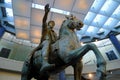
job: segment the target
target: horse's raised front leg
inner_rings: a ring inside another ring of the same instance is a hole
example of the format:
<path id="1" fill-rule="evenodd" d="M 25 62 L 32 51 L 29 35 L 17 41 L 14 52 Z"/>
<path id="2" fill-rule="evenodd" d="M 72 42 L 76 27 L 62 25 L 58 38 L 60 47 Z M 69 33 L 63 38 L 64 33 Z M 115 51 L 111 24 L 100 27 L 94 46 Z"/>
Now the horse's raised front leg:
<path id="1" fill-rule="evenodd" d="M 97 45 L 91 44 L 86 45 L 90 48 L 89 49 L 93 50 L 97 59 L 97 76 L 98 80 L 106 80 L 106 62 L 102 55 L 96 46 Z"/>
<path id="2" fill-rule="evenodd" d="M 93 50 L 97 59 L 97 72 L 98 80 L 106 80 L 106 62 L 99 50 L 97 49 L 96 45 L 92 44 L 88 44 L 84 46 L 76 49 L 69 52 L 70 55 L 65 58 L 64 61 L 65 62 L 67 63 L 71 61 L 75 61 L 73 62 L 77 61 L 85 55 L 89 50 Z"/>
<path id="3" fill-rule="evenodd" d="M 82 80 L 81 77 L 83 66 L 81 59 L 79 61 L 72 65 L 74 69 L 74 80 Z"/>

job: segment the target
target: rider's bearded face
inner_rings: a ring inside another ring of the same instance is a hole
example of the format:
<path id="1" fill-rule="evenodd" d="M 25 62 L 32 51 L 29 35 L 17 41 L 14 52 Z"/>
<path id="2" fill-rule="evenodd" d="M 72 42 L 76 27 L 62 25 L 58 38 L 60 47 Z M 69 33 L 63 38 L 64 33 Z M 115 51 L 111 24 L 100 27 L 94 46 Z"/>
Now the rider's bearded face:
<path id="1" fill-rule="evenodd" d="M 53 29 L 53 28 L 55 25 L 54 21 L 49 21 L 48 23 L 48 27 L 52 29 Z"/>

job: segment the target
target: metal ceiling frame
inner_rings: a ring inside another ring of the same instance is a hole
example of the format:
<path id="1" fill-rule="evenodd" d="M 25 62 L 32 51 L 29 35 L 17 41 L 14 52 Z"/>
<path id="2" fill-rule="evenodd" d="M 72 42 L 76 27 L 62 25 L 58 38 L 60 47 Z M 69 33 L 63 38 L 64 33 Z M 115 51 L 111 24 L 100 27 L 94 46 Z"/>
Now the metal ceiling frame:
<path id="1" fill-rule="evenodd" d="M 0 9 L 2 13 L 2 18 L 1 18 L 1 21 L 3 21 L 4 22 L 4 26 L 7 26 L 7 27 L 5 27 L 7 32 L 11 33 L 10 33 L 15 35 L 15 26 L 13 25 L 8 22 L 9 20 L 7 19 L 6 9 L 5 8 L 7 6 L 3 5 L 4 2 L 4 0 L 0 0 L 0 4 L 2 4 L 2 6 L 0 6 Z M 92 42 L 97 40 L 102 40 L 102 39 L 105 39 L 108 38 L 108 36 L 109 34 L 107 34 L 105 38 L 99 38 L 100 36 L 104 35 L 104 32 L 97 33 L 97 36 L 96 37 L 95 36 L 92 38 L 90 36 L 88 37 L 87 35 L 85 35 L 80 39 L 82 42 L 84 42 L 84 43 Z M 111 32 L 114 33 L 115 35 L 119 35 L 120 34 L 119 32 L 116 32 L 117 29 L 120 30 L 120 25 L 117 26 L 116 27 L 115 26 L 113 30 L 110 31 L 109 33 L 111 33 Z M 71 12 L 75 3 L 77 0 L 74 0 L 74 2 L 71 9 Z M 54 14 L 52 12 L 50 17 L 50 19 L 52 19 L 52 15 Z M 52 6 L 54 7 L 55 0 L 54 0 L 54 2 Z M 104 28 L 104 29 L 108 29 L 109 30 L 109 28 Z M 119 2 L 119 0 L 117 1 L 115 0 L 114 1 Z M 3 19 L 3 18 L 6 18 L 6 19 Z M 11 29 L 11 30 L 8 29 Z M 7 27 L 9 27 L 7 28 Z M 13 30 L 11 31 L 11 30 Z M 98 37 L 97 37 L 98 36 Z"/>

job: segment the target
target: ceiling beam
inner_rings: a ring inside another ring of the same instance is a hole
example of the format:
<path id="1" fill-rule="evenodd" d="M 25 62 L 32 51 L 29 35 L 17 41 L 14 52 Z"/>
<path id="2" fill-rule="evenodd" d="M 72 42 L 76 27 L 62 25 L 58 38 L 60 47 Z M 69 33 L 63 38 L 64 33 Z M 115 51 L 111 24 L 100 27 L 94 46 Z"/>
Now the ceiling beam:
<path id="1" fill-rule="evenodd" d="M 11 8 L 12 8 L 12 5 L 8 3 L 0 3 L 0 7 Z"/>
<path id="2" fill-rule="evenodd" d="M 6 11 L 5 7 L 0 7 L 2 12 L 2 16 L 5 17 L 7 17 Z"/>
<path id="3" fill-rule="evenodd" d="M 13 17 L 3 17 L 1 18 L 0 19 L 2 21 L 14 22 L 14 21 Z"/>
<path id="4" fill-rule="evenodd" d="M 0 3 L 4 3 L 4 0 L 0 0 Z"/>

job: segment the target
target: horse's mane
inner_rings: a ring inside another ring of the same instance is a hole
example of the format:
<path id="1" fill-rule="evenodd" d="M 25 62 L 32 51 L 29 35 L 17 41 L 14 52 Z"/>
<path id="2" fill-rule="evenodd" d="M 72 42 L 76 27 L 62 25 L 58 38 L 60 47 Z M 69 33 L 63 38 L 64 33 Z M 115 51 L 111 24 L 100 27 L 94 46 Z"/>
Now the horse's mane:
<path id="1" fill-rule="evenodd" d="M 69 31 L 68 25 L 70 21 L 71 20 L 67 19 L 63 21 L 59 31 L 59 38 L 68 34 L 68 29 Z"/>

